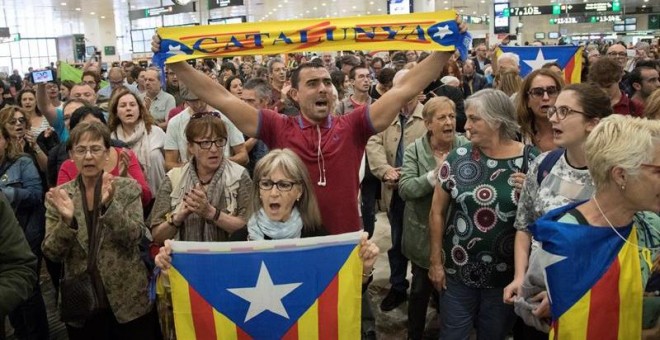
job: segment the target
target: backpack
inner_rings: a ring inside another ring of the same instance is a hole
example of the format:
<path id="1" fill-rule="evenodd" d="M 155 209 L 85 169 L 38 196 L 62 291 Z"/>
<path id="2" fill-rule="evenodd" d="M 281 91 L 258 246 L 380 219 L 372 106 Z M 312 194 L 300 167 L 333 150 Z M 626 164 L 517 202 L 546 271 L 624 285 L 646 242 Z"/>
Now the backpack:
<path id="1" fill-rule="evenodd" d="M 553 167 L 559 159 L 563 154 L 565 150 L 564 148 L 557 148 L 548 153 L 548 154 L 541 162 L 538 168 L 537 177 L 537 184 L 540 185 L 543 180 L 550 172 Z"/>

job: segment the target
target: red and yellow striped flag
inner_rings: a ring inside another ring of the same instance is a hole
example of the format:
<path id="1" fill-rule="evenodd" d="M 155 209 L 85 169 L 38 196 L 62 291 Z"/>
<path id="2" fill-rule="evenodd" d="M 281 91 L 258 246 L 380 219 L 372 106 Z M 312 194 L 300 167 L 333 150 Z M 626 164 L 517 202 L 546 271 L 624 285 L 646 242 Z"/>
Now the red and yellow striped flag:
<path id="1" fill-rule="evenodd" d="M 358 254 L 359 232 L 344 235 L 295 240 L 229 243 L 205 243 L 175 242 L 172 268 L 169 272 L 174 310 L 174 316 L 177 339 L 355 339 L 360 337 L 361 307 L 361 284 L 362 264 Z"/>

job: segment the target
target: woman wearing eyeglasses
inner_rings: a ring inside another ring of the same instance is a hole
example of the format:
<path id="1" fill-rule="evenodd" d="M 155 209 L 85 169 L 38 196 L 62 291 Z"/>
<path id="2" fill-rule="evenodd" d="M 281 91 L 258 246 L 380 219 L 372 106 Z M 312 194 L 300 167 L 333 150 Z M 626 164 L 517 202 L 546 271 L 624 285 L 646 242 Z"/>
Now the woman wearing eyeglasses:
<path id="1" fill-rule="evenodd" d="M 227 241 L 233 233 L 245 226 L 249 197 L 249 189 L 251 182 L 247 170 L 236 163 L 224 158 L 223 150 L 227 143 L 227 130 L 218 113 L 194 114 L 185 130 L 188 146 L 188 153 L 193 157 L 184 165 L 169 171 L 158 192 L 153 210 L 151 224 L 152 232 L 155 242 L 161 244 L 167 239 L 175 238 L 188 241 Z"/>
<path id="2" fill-rule="evenodd" d="M 227 131 L 219 113 L 193 114 L 185 129 L 185 134 L 188 144 L 189 161 L 180 167 L 176 167 L 168 172 L 157 194 L 152 211 L 150 226 L 154 242 L 161 245 L 168 239 L 192 241 L 214 242 L 246 239 L 245 234 L 241 232 L 246 224 L 250 200 L 250 188 L 252 184 L 246 169 L 224 157 L 224 149 L 227 143 Z M 159 296 L 158 307 L 164 339 L 174 339 L 172 307 L 166 296 Z"/>
<path id="3" fill-rule="evenodd" d="M 556 147 L 553 141 L 553 136 L 552 125 L 547 117 L 546 113 L 548 108 L 554 105 L 557 98 L 564 85 L 563 80 L 555 73 L 547 69 L 540 69 L 534 71 L 527 75 L 524 80 L 515 100 L 517 118 L 520 125 L 521 133 L 521 141 L 526 144 L 531 144 L 535 146 L 543 152 L 551 150 Z"/>
<path id="4" fill-rule="evenodd" d="M 523 186 L 515 222 L 516 231 L 515 250 L 515 278 L 504 290 L 504 302 L 515 303 L 517 312 L 527 324 L 545 332 L 549 331 L 548 316 L 548 301 L 542 273 L 534 272 L 527 272 L 528 263 L 536 256 L 539 249 L 538 242 L 533 242 L 528 227 L 534 223 L 537 219 L 551 210 L 567 204 L 588 199 L 593 195 L 594 189 L 587 165 L 584 147 L 587 138 L 601 120 L 613 113 L 606 94 L 595 85 L 583 83 L 569 85 L 560 92 L 554 104 L 545 108 L 545 113 L 553 131 L 553 143 L 560 148 L 541 154 L 531 165 Z"/>
<path id="5" fill-rule="evenodd" d="M 584 144 L 584 155 L 594 187 L 593 193 L 587 201 L 581 200 L 550 211 L 529 227 L 535 239 L 541 242 L 541 249 L 530 264 L 530 271 L 545 272 L 552 318 L 551 339 L 642 339 L 643 293 L 655 257 L 660 249 L 660 220 L 656 212 L 660 210 L 660 122 L 618 115 L 614 114 L 604 119 L 591 131 Z M 569 140 L 566 128 L 561 136 L 562 141 Z M 573 112 L 568 115 L 581 115 Z"/>
<path id="6" fill-rule="evenodd" d="M 79 172 L 74 180 L 50 190 L 46 195 L 46 236 L 43 243 L 44 255 L 54 261 L 63 263 L 64 273 L 60 288 L 61 295 L 60 312 L 66 324 L 69 339 L 155 339 L 157 321 L 147 294 L 148 271 L 141 259 L 138 247 L 144 228 L 143 211 L 140 202 L 140 187 L 135 180 L 123 177 L 115 177 L 104 170 L 111 150 L 109 129 L 100 122 L 83 122 L 72 129 L 69 140 L 73 159 Z M 93 297 L 94 303 L 85 305 L 83 297 Z"/>
<path id="7" fill-rule="evenodd" d="M 20 150 L 31 157 L 39 169 L 42 173 L 46 171 L 48 158 L 46 154 L 41 149 L 31 131 L 31 123 L 24 111 L 19 107 L 11 105 L 0 110 L 0 125 L 7 130 L 9 137 L 17 146 Z"/>
<path id="8" fill-rule="evenodd" d="M 153 118 L 137 95 L 123 87 L 116 90 L 111 100 L 109 108 L 109 126 L 112 138 L 123 141 L 137 156 L 152 193 L 157 192 L 165 176 L 163 147 L 166 135 L 162 129 L 154 123 Z"/>
<path id="9" fill-rule="evenodd" d="M 301 238 L 327 235 L 327 231 L 323 228 L 320 213 L 311 180 L 302 160 L 289 149 L 276 149 L 271 151 L 256 164 L 250 198 L 250 212 L 251 216 L 248 222 L 249 240 L 268 240 Z M 362 280 L 363 284 L 367 284 L 379 251 L 378 247 L 369 238 L 365 231 L 362 236 L 359 255 L 363 263 L 363 271 Z M 156 265 L 163 269 L 168 269 L 171 264 L 171 247 L 168 241 L 156 257 Z"/>
<path id="10" fill-rule="evenodd" d="M 103 165 L 105 171 L 115 176 L 130 177 L 136 180 L 142 189 L 142 201 L 143 207 L 148 206 L 152 199 L 153 195 L 145 178 L 136 155 L 129 149 L 120 146 L 116 143 L 124 143 L 111 139 L 111 147 L 105 157 L 107 158 Z M 86 122 L 97 122 L 105 124 L 105 119 L 102 111 L 98 107 L 82 106 L 74 111 L 70 119 L 70 127 L 75 128 L 79 123 Z M 73 180 L 78 176 L 79 170 L 75 163 L 76 150 L 72 149 L 72 145 L 70 142 L 67 146 L 70 158 L 64 161 L 59 170 L 57 177 L 57 185 L 61 185 Z M 102 157 L 105 153 L 91 151 L 94 157 Z M 80 154 L 77 156 L 84 156 Z"/>

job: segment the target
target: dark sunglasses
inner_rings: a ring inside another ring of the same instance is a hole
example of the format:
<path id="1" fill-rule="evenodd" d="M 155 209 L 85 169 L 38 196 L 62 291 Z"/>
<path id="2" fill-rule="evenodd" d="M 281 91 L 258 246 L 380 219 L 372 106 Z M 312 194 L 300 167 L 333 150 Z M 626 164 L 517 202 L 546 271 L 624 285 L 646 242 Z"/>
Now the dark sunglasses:
<path id="1" fill-rule="evenodd" d="M 559 94 L 560 90 L 557 87 L 553 86 L 542 88 L 544 87 L 538 87 L 532 88 L 528 91 L 529 95 L 536 98 L 540 98 L 544 96 L 545 93 L 547 93 L 548 97 L 555 97 Z"/>
<path id="2" fill-rule="evenodd" d="M 8 121 L 9 124 L 11 125 L 15 125 L 17 123 L 21 124 L 25 124 L 27 120 L 26 119 L 25 117 L 22 117 L 18 118 L 13 118 Z"/>

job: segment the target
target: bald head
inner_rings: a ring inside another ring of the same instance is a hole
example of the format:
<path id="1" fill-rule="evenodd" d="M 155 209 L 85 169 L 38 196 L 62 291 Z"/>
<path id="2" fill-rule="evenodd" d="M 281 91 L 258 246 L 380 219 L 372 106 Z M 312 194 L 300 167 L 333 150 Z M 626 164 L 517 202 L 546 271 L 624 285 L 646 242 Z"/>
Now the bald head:
<path id="1" fill-rule="evenodd" d="M 108 72 L 108 80 L 110 83 L 110 85 L 113 90 L 119 87 L 123 86 L 124 78 L 124 73 L 121 67 L 112 67 Z"/>
<path id="2" fill-rule="evenodd" d="M 393 80 L 392 79 L 393 86 L 397 86 L 398 83 L 402 81 L 401 80 L 405 74 L 409 72 L 409 70 L 407 69 L 403 69 L 395 73 Z"/>

